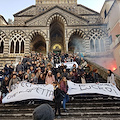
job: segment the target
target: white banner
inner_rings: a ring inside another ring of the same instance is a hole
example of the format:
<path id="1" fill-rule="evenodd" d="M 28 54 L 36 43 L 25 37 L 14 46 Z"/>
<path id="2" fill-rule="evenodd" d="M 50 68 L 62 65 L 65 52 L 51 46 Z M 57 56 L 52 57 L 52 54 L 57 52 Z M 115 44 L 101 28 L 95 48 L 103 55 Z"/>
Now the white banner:
<path id="1" fill-rule="evenodd" d="M 62 65 L 60 64 L 63 64 L 68 67 L 66 68 L 68 69 L 72 68 L 74 64 L 76 64 L 76 68 L 78 68 L 78 64 L 75 62 L 66 62 L 68 63 L 64 63 L 56 64 L 56 68 L 58 68 L 58 67 Z"/>
<path id="2" fill-rule="evenodd" d="M 70 81 L 68 81 L 68 87 L 69 85 L 68 94 L 71 95 L 81 94 L 90 93 L 101 94 L 111 96 L 120 97 L 120 92 L 115 85 L 108 83 L 101 83 L 97 84 L 93 83 L 89 84 L 76 84 Z"/>
<path id="3" fill-rule="evenodd" d="M 11 92 L 4 98 L 3 97 L 2 103 L 8 103 L 12 102 L 25 100 L 32 99 L 40 99 L 52 101 L 53 100 L 53 96 L 54 90 L 53 85 L 34 85 L 30 83 L 26 82 L 23 82 L 19 83 L 16 87 L 16 89 L 15 89 Z"/>
<path id="4" fill-rule="evenodd" d="M 36 99 L 47 100 L 51 101 L 53 100 L 53 96 L 54 90 L 53 85 L 34 85 L 30 83 L 24 82 L 22 82 L 16 86 L 16 89 L 15 89 L 4 98 L 3 97 L 2 103 L 7 103 L 19 101 L 31 99 Z M 120 92 L 117 88 L 117 87 L 113 85 L 108 83 L 104 83 L 96 84 L 95 83 L 91 84 L 77 84 L 70 81 L 68 81 L 68 88 L 69 86 L 68 93 L 69 95 L 86 94 L 90 93 L 101 94 L 111 96 L 120 97 Z"/>

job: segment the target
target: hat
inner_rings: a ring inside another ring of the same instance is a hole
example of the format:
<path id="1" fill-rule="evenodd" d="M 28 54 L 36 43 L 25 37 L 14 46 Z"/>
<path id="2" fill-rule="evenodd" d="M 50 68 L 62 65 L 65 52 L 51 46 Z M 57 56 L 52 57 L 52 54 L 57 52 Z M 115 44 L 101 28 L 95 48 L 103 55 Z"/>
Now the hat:
<path id="1" fill-rule="evenodd" d="M 52 71 L 48 71 L 48 73 L 51 72 L 52 74 Z"/>
<path id="2" fill-rule="evenodd" d="M 33 113 L 33 120 L 54 120 L 54 114 L 53 110 L 51 106 L 47 104 L 43 104 L 38 107 L 36 108 L 35 109 Z"/>

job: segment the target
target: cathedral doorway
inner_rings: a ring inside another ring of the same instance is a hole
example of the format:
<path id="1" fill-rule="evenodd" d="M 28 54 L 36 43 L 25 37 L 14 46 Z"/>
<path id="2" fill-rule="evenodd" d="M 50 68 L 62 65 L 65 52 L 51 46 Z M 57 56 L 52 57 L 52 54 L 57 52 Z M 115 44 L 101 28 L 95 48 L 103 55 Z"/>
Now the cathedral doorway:
<path id="1" fill-rule="evenodd" d="M 50 27 L 50 51 L 55 52 L 64 52 L 65 50 L 65 46 L 64 48 L 65 44 L 64 38 L 65 40 L 64 34 L 65 30 L 64 27 L 64 23 L 62 23 L 57 17 L 51 22 Z"/>

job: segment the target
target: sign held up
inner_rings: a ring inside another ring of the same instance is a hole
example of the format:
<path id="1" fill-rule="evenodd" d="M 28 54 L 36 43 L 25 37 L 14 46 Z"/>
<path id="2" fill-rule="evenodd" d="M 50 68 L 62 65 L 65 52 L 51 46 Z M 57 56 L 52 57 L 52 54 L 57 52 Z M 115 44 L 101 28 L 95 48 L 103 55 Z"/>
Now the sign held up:
<path id="1" fill-rule="evenodd" d="M 101 94 L 111 96 L 120 97 L 120 92 L 115 85 L 108 83 L 101 83 L 97 84 L 93 83 L 89 84 L 77 84 L 70 81 L 68 81 L 68 87 L 69 85 L 68 93 L 69 95 L 82 94 L 86 93 L 90 93 L 95 94 L 93 93 L 97 94 Z"/>
<path id="2" fill-rule="evenodd" d="M 54 92 L 54 88 L 53 85 L 34 85 L 30 83 L 26 82 L 25 83 L 24 81 L 20 83 L 15 86 L 15 89 L 4 98 L 3 97 L 2 103 L 7 103 L 19 101 L 31 99 L 39 99 L 44 100 L 53 101 Z M 103 83 L 95 84 L 96 83 L 88 84 L 77 84 L 70 81 L 68 81 L 68 93 L 69 95 L 86 94 L 91 94 L 89 93 L 95 94 L 93 93 L 97 94 L 101 94 L 111 96 L 120 97 L 120 92 L 115 85 L 107 83 Z"/>

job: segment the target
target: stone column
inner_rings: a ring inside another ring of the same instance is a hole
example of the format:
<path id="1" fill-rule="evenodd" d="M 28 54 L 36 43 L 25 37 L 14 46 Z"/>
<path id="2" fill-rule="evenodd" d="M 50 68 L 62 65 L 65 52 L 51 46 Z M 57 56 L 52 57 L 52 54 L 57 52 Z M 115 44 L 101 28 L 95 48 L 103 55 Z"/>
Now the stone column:
<path id="1" fill-rule="evenodd" d="M 66 39 L 66 53 L 68 53 L 68 47 L 69 39 Z"/>
<path id="2" fill-rule="evenodd" d="M 26 38 L 24 48 L 24 52 L 26 56 L 29 55 L 30 55 L 30 39 L 28 38 Z"/>
<path id="3" fill-rule="evenodd" d="M 8 57 L 9 55 L 9 48 L 10 50 L 9 45 L 9 39 L 7 37 L 4 42 L 4 57 Z"/>
<path id="4" fill-rule="evenodd" d="M 48 55 L 49 51 L 49 40 L 46 40 L 46 55 Z"/>

